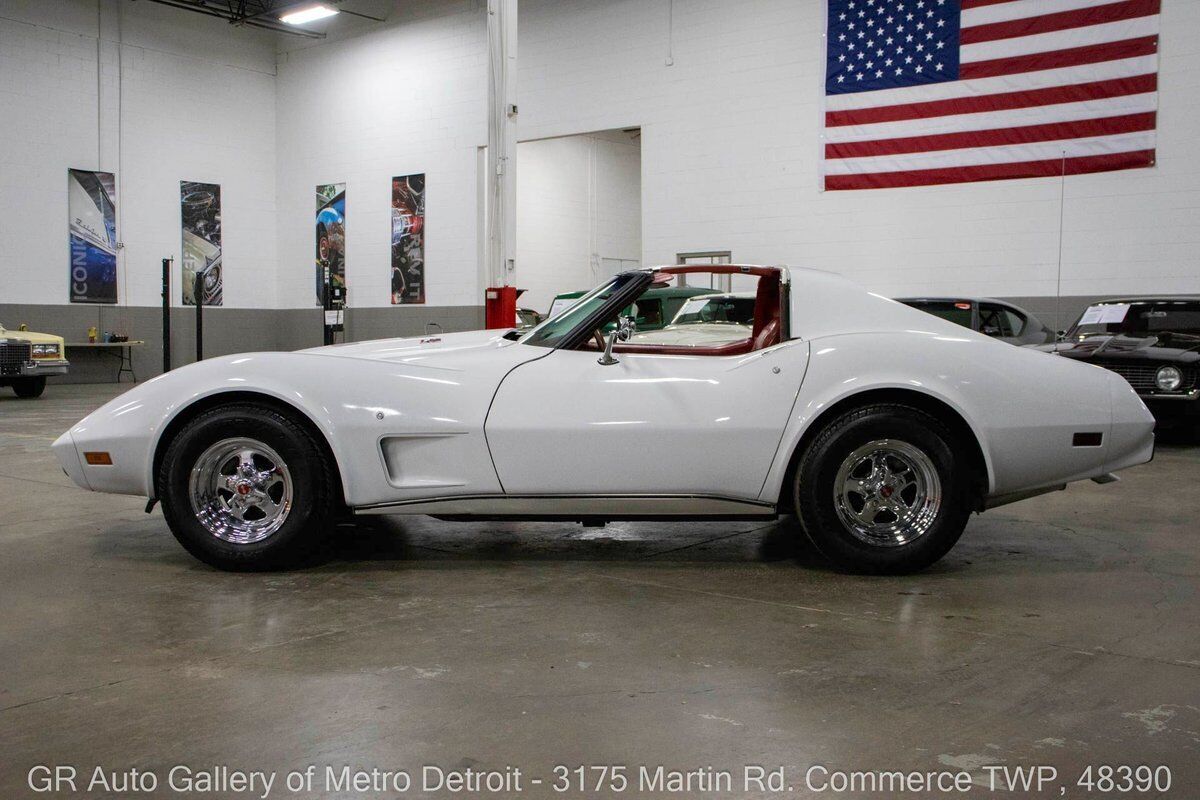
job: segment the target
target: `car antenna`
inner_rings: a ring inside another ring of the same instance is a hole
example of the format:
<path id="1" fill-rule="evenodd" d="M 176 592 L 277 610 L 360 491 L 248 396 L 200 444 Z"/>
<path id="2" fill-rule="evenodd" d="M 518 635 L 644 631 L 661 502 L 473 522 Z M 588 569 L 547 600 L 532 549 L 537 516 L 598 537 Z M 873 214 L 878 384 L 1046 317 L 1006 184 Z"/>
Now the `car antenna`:
<path id="1" fill-rule="evenodd" d="M 1065 327 L 1060 327 L 1062 323 L 1061 314 L 1061 285 L 1063 254 L 1063 236 L 1065 201 L 1066 152 L 1064 148 L 1062 152 L 1060 176 L 1060 212 L 1059 216 L 1055 310 L 1055 344 L 1054 349 L 1057 353 L 1062 339 L 1059 335 L 1059 331 L 1066 331 Z"/>

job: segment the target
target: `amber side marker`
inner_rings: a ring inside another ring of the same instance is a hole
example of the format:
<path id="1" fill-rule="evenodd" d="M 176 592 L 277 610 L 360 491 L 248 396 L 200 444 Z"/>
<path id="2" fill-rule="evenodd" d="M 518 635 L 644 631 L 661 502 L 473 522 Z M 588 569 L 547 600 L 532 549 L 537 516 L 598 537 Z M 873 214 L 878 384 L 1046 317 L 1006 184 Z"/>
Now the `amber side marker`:
<path id="1" fill-rule="evenodd" d="M 101 451 L 84 452 L 85 461 L 90 465 L 112 465 L 112 459 L 109 452 Z"/>

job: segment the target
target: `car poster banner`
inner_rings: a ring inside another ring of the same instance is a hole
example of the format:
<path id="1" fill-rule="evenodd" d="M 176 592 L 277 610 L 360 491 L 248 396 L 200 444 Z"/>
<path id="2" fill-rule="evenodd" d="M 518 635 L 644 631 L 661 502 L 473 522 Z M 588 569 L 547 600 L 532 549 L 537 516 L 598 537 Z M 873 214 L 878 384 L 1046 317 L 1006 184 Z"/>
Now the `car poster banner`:
<path id="1" fill-rule="evenodd" d="M 68 194 L 70 269 L 69 300 L 73 303 L 117 303 L 117 248 L 115 196 L 115 179 L 112 173 L 72 169 L 68 169 Z"/>
<path id="2" fill-rule="evenodd" d="M 345 288 L 345 195 L 346 183 L 316 185 L 316 304 L 322 305 L 325 278 L 324 273 L 325 267 L 329 269 L 330 288 Z"/>
<path id="3" fill-rule="evenodd" d="M 223 305 L 221 212 L 220 185 L 200 182 L 180 181 L 182 232 L 182 301 L 184 305 L 196 305 L 195 282 L 197 274 L 202 276 L 202 305 Z"/>
<path id="4" fill-rule="evenodd" d="M 425 174 L 414 174 L 409 176 L 394 177 L 392 181 L 392 201 L 391 292 L 392 304 L 425 304 L 424 256 Z"/>

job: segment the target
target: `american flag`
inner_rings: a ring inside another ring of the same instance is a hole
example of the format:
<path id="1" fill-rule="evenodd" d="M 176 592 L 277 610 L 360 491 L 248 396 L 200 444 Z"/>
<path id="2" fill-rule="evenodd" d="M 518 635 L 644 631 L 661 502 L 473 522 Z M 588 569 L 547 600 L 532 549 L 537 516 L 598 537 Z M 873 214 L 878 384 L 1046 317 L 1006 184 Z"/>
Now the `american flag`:
<path id="1" fill-rule="evenodd" d="M 1153 166 L 1155 162 L 1159 14 L 1160 0 L 828 0 L 823 176 L 827 190 L 882 188 L 1059 175 Z"/>

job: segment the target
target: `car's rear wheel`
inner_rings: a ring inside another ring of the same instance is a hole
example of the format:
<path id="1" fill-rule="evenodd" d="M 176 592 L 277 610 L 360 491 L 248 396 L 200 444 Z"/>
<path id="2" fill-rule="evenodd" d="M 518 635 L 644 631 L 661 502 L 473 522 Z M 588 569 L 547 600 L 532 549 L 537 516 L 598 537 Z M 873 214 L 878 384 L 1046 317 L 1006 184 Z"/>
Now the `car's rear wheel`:
<path id="1" fill-rule="evenodd" d="M 252 405 L 234 405 L 207 411 L 185 425 L 170 443 L 159 472 L 158 486 L 164 514 L 175 537 L 192 555 L 213 566 L 229 570 L 279 569 L 296 564 L 314 552 L 328 530 L 334 506 L 334 480 L 327 455 L 304 427 L 274 410 Z"/>
<path id="2" fill-rule="evenodd" d="M 806 533 L 816 547 L 838 567 L 856 572 L 894 574 L 918 571 L 939 560 L 958 540 L 970 515 L 973 482 L 965 455 L 948 428 L 933 416 L 909 406 L 882 404 L 850 410 L 826 426 L 805 449 L 798 464 L 793 488 L 796 510 Z"/>
<path id="3" fill-rule="evenodd" d="M 26 399 L 33 399 L 41 396 L 45 390 L 46 384 L 46 376 L 39 376 L 37 377 L 15 379 L 12 385 L 15 393 L 19 398 Z"/>

